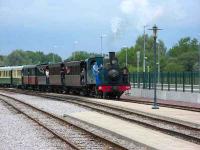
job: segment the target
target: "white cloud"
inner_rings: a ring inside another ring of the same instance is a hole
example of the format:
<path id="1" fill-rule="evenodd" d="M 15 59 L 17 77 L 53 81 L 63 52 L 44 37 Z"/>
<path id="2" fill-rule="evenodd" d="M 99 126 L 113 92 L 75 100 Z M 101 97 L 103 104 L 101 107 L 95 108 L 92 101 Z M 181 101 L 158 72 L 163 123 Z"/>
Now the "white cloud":
<path id="1" fill-rule="evenodd" d="M 123 0 L 120 5 L 121 10 L 123 13 L 130 14 L 135 12 L 133 11 L 137 11 L 138 8 L 145 7 L 148 5 L 148 1 L 144 0 Z"/>
<path id="2" fill-rule="evenodd" d="M 114 34 L 118 34 L 116 33 L 120 30 L 121 26 L 122 19 L 118 17 L 114 17 L 116 18 L 112 18 L 111 23 L 111 29 Z"/>
<path id="3" fill-rule="evenodd" d="M 189 4 L 193 4 L 192 2 L 184 3 L 183 0 L 178 1 L 174 0 L 163 1 L 153 0 L 122 0 L 119 5 L 120 10 L 122 14 L 122 15 L 126 16 L 126 20 L 128 17 L 129 21 L 127 22 L 131 22 L 131 25 L 139 31 L 141 31 L 143 26 L 147 24 L 152 25 L 156 23 L 156 24 L 175 25 L 180 25 L 189 24 L 189 22 L 199 22 L 190 16 L 194 16 L 195 14 L 193 10 L 189 11 L 191 12 L 187 12 L 191 9 L 188 5 Z M 122 23 L 124 17 L 120 17 L 122 18 Z"/>
<path id="4" fill-rule="evenodd" d="M 151 24 L 159 19 L 164 13 L 164 8 L 162 5 L 158 4 L 153 4 L 148 1 L 148 0 L 123 0 L 120 4 L 120 9 L 123 14 L 129 16 L 129 17 L 132 21 L 132 24 L 138 29 L 142 28 L 143 25 L 147 24 Z"/>

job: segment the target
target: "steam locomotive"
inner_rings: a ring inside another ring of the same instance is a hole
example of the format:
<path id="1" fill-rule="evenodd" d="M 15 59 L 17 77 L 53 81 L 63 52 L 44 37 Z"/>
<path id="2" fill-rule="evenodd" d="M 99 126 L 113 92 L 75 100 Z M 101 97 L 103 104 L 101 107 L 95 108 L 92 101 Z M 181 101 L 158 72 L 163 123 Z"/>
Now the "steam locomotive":
<path id="1" fill-rule="evenodd" d="M 68 61 L 52 64 L 29 65 L 23 66 L 0 67 L 0 86 L 12 87 L 16 87 L 24 89 L 28 89 L 44 91 L 61 92 L 78 94 L 88 96 L 94 96 L 100 98 L 119 98 L 126 90 L 130 90 L 129 73 L 127 67 L 121 68 L 119 66 L 118 60 L 115 55 L 115 52 L 109 52 L 109 58 L 99 57 L 101 56 L 89 58 L 85 60 L 81 61 Z"/>

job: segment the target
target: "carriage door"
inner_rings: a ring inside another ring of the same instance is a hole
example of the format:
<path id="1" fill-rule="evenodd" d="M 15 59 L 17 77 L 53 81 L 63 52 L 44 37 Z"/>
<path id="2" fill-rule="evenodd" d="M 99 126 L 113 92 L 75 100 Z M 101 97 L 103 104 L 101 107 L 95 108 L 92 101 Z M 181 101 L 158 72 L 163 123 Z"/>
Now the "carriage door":
<path id="1" fill-rule="evenodd" d="M 63 85 L 64 87 L 65 83 L 65 65 L 63 63 L 59 66 L 61 66 L 60 70 L 61 80 L 61 85 Z"/>
<path id="2" fill-rule="evenodd" d="M 85 85 L 87 80 L 86 78 L 87 76 L 86 75 L 87 69 L 86 71 L 87 68 L 86 63 L 87 62 L 83 61 L 80 63 L 80 85 Z"/>

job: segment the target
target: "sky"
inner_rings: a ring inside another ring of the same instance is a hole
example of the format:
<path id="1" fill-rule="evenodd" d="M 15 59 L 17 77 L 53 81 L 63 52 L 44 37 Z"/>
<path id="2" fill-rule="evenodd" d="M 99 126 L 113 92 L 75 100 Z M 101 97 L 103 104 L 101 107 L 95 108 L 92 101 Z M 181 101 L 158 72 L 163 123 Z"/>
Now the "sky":
<path id="1" fill-rule="evenodd" d="M 146 30 L 155 24 L 162 29 L 158 34 L 158 38 L 164 41 L 168 49 L 169 48 L 176 44 L 180 38 L 187 36 L 194 38 L 200 39 L 200 0 L 118 0 L 38 0 L 0 0 L 0 54 L 6 55 L 16 49 L 31 50 L 36 51 L 40 50 L 46 54 L 52 52 L 56 53 L 64 59 L 70 56 L 73 51 L 80 50 L 91 52 L 101 53 L 101 43 L 100 36 L 103 35 L 102 46 L 103 44 L 103 52 L 106 53 L 110 51 L 118 51 L 124 46 L 133 46 L 138 36 L 143 34 L 144 25 L 148 25 L 145 32 L 151 36 L 152 31 Z"/>

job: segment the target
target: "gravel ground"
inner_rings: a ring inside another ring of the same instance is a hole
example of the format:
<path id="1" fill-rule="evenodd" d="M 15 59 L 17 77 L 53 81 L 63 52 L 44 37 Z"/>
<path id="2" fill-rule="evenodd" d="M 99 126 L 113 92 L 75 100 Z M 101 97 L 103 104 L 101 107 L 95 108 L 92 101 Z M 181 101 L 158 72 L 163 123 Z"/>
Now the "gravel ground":
<path id="1" fill-rule="evenodd" d="M 57 139 L 50 133 L 41 127 L 39 125 L 28 119 L 23 115 L 19 113 L 9 106 L 2 101 L 0 99 L 0 135 L 1 133 L 0 140 L 0 149 L 5 150 L 35 150 L 43 150 L 50 149 L 48 150 L 65 149 L 70 150 L 71 148 L 63 142 L 58 139 Z"/>
<path id="2" fill-rule="evenodd" d="M 78 147 L 85 150 L 86 149 L 91 149 L 91 150 L 95 149 L 97 150 L 98 149 L 107 150 L 108 148 L 109 147 L 116 150 L 123 149 L 116 146 L 115 146 L 104 141 L 100 140 L 94 136 L 89 134 L 86 132 L 82 130 L 77 129 L 77 128 L 72 126 L 72 125 L 64 123 L 63 122 L 51 117 L 47 115 L 37 111 L 34 109 L 28 107 L 16 101 L 8 100 L 8 103 L 11 103 L 15 107 L 19 109 L 32 118 L 37 119 L 39 122 L 47 127 L 52 130 L 57 134 L 66 139 L 79 146 Z M 48 100 L 45 106 L 44 104 L 42 107 L 47 106 L 44 108 L 48 107 L 48 104 L 53 102 L 55 101 L 49 100 Z M 35 97 L 32 97 L 33 99 L 31 99 L 34 103 L 34 104 L 38 103 L 36 99 L 34 99 Z M 60 108 L 56 105 L 53 106 L 50 107 L 56 109 Z M 71 110 L 76 112 L 78 111 L 74 111 L 78 108 L 75 108 Z M 28 96 L 23 96 L 29 99 L 30 97 Z M 69 106 L 68 110 L 69 109 L 74 107 L 70 106 Z M 41 103 L 41 98 L 36 98 L 40 100 Z M 18 97 L 14 96 L 16 97 L 14 98 L 20 98 Z M 6 100 L 7 101 L 5 97 L 4 100 Z M 22 100 L 22 98 L 19 99 Z M 47 101 L 45 100 L 44 100 L 45 102 Z M 63 103 L 62 101 L 61 105 Z M 70 112 L 69 110 L 68 113 Z M 1 99 L 1 95 L 0 97 Z"/>
<path id="3" fill-rule="evenodd" d="M 46 111 L 51 112 L 51 113 L 62 117 L 66 115 L 73 116 L 73 114 L 75 114 L 81 112 L 81 113 L 86 112 L 96 112 L 89 109 L 87 109 L 83 107 L 75 105 L 75 104 L 68 103 L 61 101 L 55 100 L 55 101 L 51 99 L 34 96 L 21 94 L 9 92 L 3 92 L 5 91 L 1 92 L 5 95 L 11 96 L 15 98 L 37 107 Z M 136 142 L 130 142 L 130 140 L 127 141 L 123 139 L 117 135 L 115 136 L 110 133 L 111 132 L 106 131 L 102 131 L 92 127 L 92 129 L 90 129 L 90 132 L 95 133 L 113 141 L 114 141 L 123 145 L 127 145 L 124 147 L 132 147 L 129 149 L 146 149 L 145 146 L 142 145 Z M 85 125 L 83 125 L 80 123 L 82 127 L 85 128 Z M 1 99 L 1 95 L 0 97 Z M 87 130 L 89 130 L 88 128 Z M 119 140 L 120 139 L 122 140 Z"/>
<path id="4" fill-rule="evenodd" d="M 9 96 L 14 96 L 14 98 L 21 100 L 35 106 L 43 109 L 49 112 L 51 112 L 57 115 L 61 116 L 65 114 L 70 114 L 80 112 L 84 112 L 89 110 L 80 106 L 78 106 L 74 104 L 64 102 L 55 100 L 51 100 L 47 98 L 45 98 L 33 96 L 21 94 L 13 93 L 6 94 L 4 91 L 3 93 Z"/>

